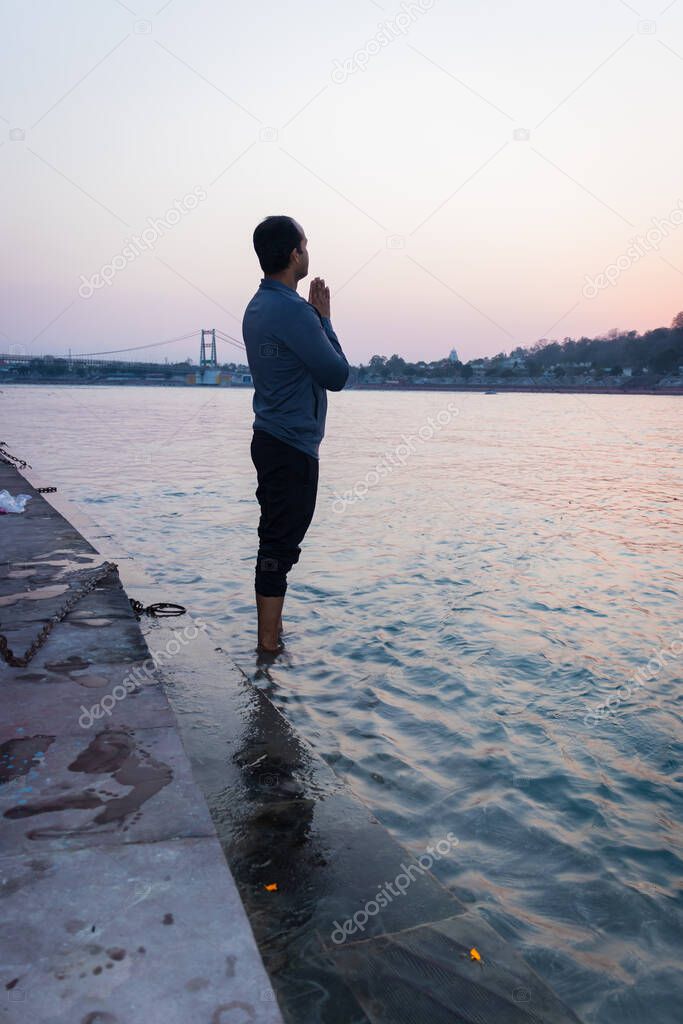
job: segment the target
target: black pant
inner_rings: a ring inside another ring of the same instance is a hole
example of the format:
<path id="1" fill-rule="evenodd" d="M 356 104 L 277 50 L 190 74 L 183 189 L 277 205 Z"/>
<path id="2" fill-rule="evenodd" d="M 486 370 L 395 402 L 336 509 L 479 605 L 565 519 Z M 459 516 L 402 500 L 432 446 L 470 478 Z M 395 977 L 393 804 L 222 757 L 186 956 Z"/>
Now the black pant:
<path id="1" fill-rule="evenodd" d="M 319 464 L 316 458 L 260 429 L 254 429 L 251 444 L 251 457 L 257 472 L 258 485 L 256 491 L 261 511 L 258 527 L 259 546 L 255 574 L 255 591 L 262 596 L 284 596 L 287 588 L 287 573 L 299 559 L 301 542 L 312 520 L 317 496 Z"/>

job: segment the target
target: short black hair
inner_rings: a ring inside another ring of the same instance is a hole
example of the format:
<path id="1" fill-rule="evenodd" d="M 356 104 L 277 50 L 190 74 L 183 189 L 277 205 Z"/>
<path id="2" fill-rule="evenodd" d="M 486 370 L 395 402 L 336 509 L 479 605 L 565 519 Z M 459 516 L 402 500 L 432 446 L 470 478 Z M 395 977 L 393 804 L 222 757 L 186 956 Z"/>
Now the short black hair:
<path id="1" fill-rule="evenodd" d="M 268 217 L 258 224 L 253 234 L 253 244 L 264 274 L 274 274 L 287 268 L 292 250 L 296 248 L 299 252 L 303 237 L 293 219 L 288 216 L 281 215 Z"/>

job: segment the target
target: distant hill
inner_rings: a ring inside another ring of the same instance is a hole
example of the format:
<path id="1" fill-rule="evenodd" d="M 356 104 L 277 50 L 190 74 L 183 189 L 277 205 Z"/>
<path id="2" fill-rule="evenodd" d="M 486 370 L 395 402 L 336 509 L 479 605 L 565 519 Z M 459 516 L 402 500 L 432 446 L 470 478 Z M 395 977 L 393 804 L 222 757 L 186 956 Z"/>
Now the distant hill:
<path id="1" fill-rule="evenodd" d="M 644 374 L 661 377 L 676 376 L 683 365 L 683 311 L 674 318 L 670 327 L 661 327 L 642 333 L 613 329 L 604 336 L 593 338 L 583 337 L 576 339 L 567 336 L 561 342 L 542 339 L 528 348 L 518 347 L 508 354 L 502 352 L 492 357 L 473 360 L 465 364 L 446 358 L 429 362 L 409 363 L 396 353 L 388 358 L 374 354 L 368 366 L 361 366 L 357 371 L 357 381 L 361 383 L 373 380 L 407 383 L 420 380 L 431 381 L 443 378 L 468 380 L 484 377 L 511 381 L 523 378 L 530 381 L 553 374 L 558 378 L 599 377 L 608 373 L 614 377 L 627 376 L 636 379 Z"/>

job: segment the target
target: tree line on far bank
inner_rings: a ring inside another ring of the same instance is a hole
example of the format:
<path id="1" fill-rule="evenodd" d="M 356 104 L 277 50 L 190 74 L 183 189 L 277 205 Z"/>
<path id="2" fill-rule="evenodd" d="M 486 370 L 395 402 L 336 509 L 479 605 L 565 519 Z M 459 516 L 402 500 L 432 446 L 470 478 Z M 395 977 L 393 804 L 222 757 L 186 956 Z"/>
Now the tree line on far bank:
<path id="1" fill-rule="evenodd" d="M 581 370 L 617 375 L 629 368 L 635 377 L 648 372 L 662 376 L 676 372 L 683 363 L 683 310 L 675 316 L 670 327 L 661 327 L 642 333 L 614 329 L 600 337 L 564 338 L 561 342 L 542 339 L 529 347 L 519 347 L 507 354 L 502 352 L 493 357 L 474 360 L 465 364 L 445 358 L 427 363 L 423 361 L 412 363 L 395 354 L 389 357 L 373 355 L 368 366 L 361 365 L 357 372 L 359 382 L 370 376 L 390 380 L 421 378 L 439 378 L 459 376 L 466 380 L 472 378 L 477 370 L 483 370 L 485 376 L 515 377 L 520 376 L 537 377 L 553 369 L 559 377 Z"/>

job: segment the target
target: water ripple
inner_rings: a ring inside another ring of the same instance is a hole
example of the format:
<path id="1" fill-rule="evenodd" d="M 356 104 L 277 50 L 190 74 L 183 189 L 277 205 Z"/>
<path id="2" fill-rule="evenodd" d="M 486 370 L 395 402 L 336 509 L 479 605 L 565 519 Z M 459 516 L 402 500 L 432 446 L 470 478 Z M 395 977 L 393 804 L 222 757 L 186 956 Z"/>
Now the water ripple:
<path id="1" fill-rule="evenodd" d="M 276 701 L 300 732 L 416 855 L 451 830 L 460 839 L 456 849 L 433 868 L 440 878 L 515 945 L 588 1024 L 679 1024 L 683 992 L 682 740 L 683 674 L 683 622 L 683 524 L 680 399 L 661 396 L 506 395 L 502 396 L 458 395 L 458 418 L 340 516 L 333 498 L 363 480 L 378 458 L 446 402 L 439 394 L 340 393 L 331 397 L 316 513 L 290 581 L 284 616 L 289 657 L 272 670 Z M 167 447 L 162 438 L 199 415 L 207 396 L 198 390 L 78 388 L 77 411 L 89 411 L 87 444 L 74 409 L 74 390 L 14 387 L 3 394 L 7 441 L 59 489 L 80 502 L 159 582 L 159 600 L 179 601 L 214 625 L 214 637 L 239 663 L 254 664 L 253 562 L 256 548 L 255 474 L 250 459 L 251 393 L 212 391 L 211 430 L 184 431 Z M 618 694 L 660 654 L 662 662 L 627 700 Z M 610 699 L 617 706 L 588 725 L 586 713 Z M 609 426 L 628 421 L 629 437 Z M 211 723 L 204 723 L 207 745 L 213 742 Z"/>

